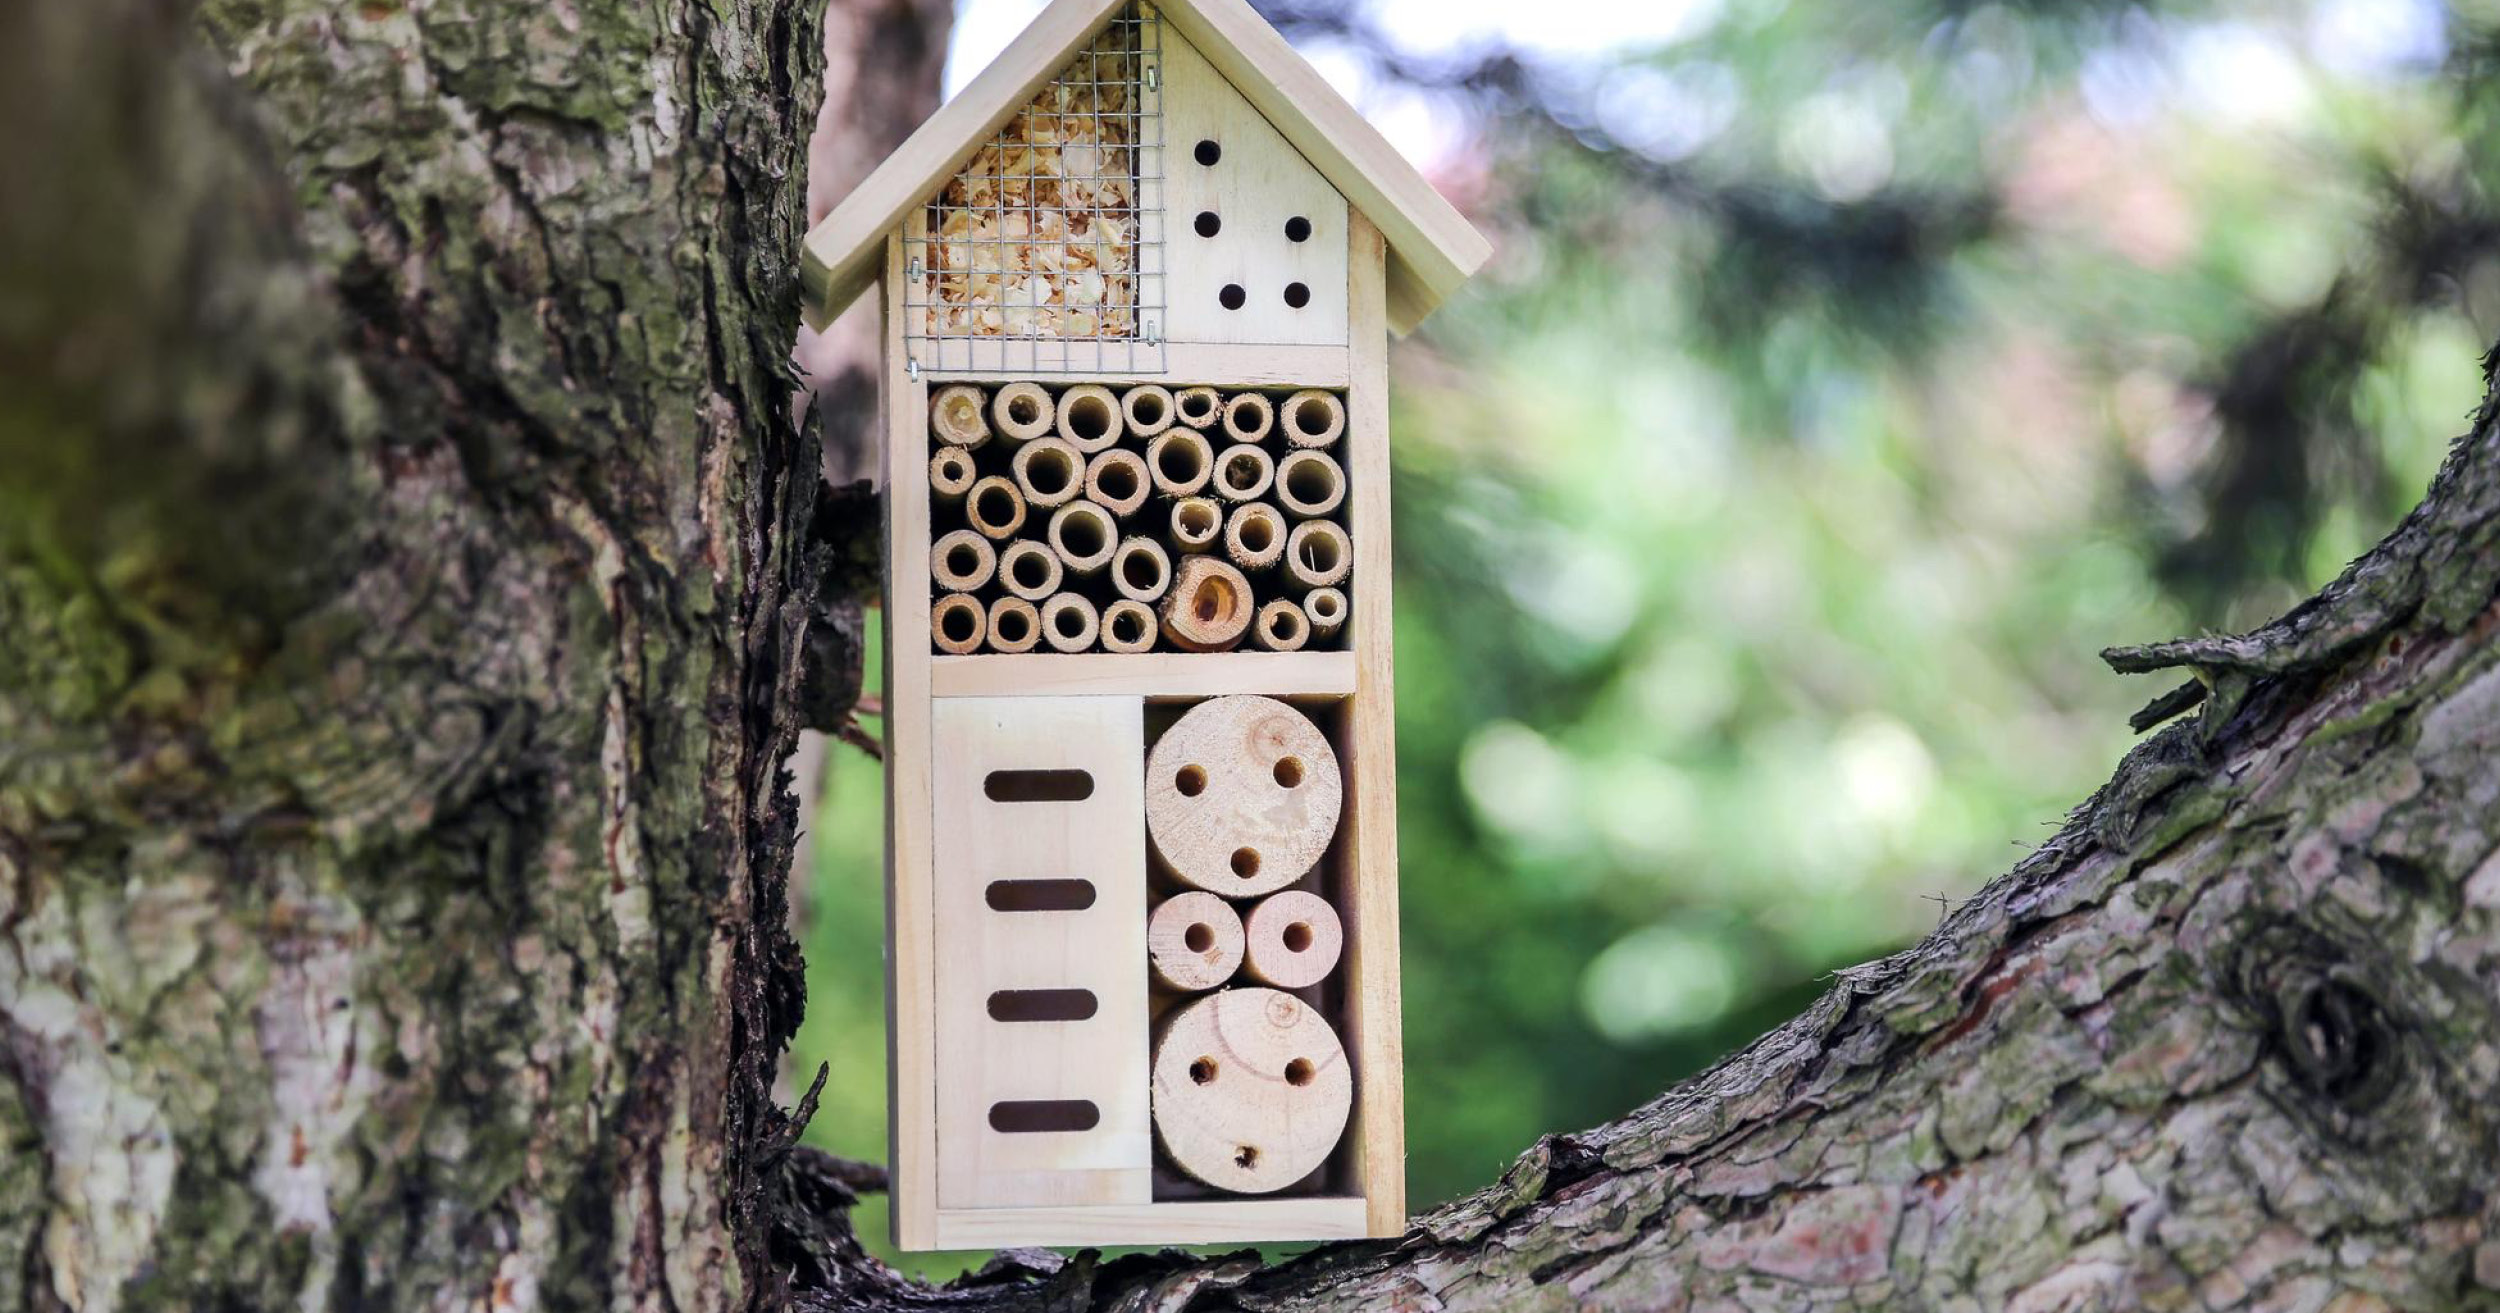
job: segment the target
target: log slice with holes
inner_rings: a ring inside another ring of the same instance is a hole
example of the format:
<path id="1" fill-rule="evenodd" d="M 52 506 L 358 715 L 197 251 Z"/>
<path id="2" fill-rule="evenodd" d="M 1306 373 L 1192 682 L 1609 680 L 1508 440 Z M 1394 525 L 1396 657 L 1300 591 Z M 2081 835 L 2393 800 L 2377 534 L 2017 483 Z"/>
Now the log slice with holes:
<path id="1" fill-rule="evenodd" d="M 1342 804 L 1342 778 L 1335 752 L 1317 727 L 1298 710 L 1273 698 L 1239 695 L 1210 699 L 1186 711 L 1158 740 L 1149 757 L 1145 785 L 1148 831 L 1157 855 L 1176 878 L 1189 886 L 1236 898 L 1262 896 L 1289 885 L 1314 868 L 1335 834 Z"/>
<path id="2" fill-rule="evenodd" d="M 1170 1017 L 1157 1043 L 1153 1062 L 1152 1111 L 1157 1137 L 1174 1166 L 1190 1177 L 1217 1188 L 1247 1194 L 1271 1193 L 1293 1184 L 1323 1165 L 1342 1137 L 1351 1109 L 1352 1078 L 1342 1041 L 1317 1011 L 1289 994 L 1256 987 L 1226 990 L 1190 1003 Z"/>
<path id="3" fill-rule="evenodd" d="M 1226 983 L 1243 962 L 1246 949 L 1245 929 L 1239 913 L 1225 900 L 1204 891 L 1181 892 L 1158 905 L 1150 915 L 1147 937 L 1149 959 L 1156 980 L 1167 988 L 1185 992 L 1204 991 Z"/>

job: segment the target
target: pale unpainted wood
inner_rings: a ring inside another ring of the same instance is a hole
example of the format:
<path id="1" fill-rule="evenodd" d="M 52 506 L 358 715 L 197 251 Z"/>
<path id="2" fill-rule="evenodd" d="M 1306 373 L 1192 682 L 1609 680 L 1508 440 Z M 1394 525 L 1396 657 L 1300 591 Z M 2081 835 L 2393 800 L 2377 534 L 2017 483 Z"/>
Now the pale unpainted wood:
<path id="1" fill-rule="evenodd" d="M 1349 348 L 1337 345 L 1167 343 L 1157 366 L 1150 352 L 1141 352 L 1136 367 L 1093 368 L 1090 343 L 1040 343 L 1038 352 L 1024 352 L 1009 359 L 1014 368 L 989 368 L 992 349 L 1008 344 L 1002 339 L 982 339 L 981 369 L 939 368 L 933 361 L 923 361 L 923 374 L 934 382 L 1014 382 L 1045 372 L 1056 378 L 1118 386 L 1142 382 L 1162 383 L 1174 387 L 1202 383 L 1228 389 L 1242 387 L 1342 388 L 1350 374 Z M 1079 355 L 1069 355 L 1070 347 L 1080 348 Z"/>
<path id="2" fill-rule="evenodd" d="M 1195 1181 L 1242 1194 L 1270 1194 L 1303 1179 L 1327 1161 L 1343 1136 L 1353 1096 L 1353 1081 L 1340 1037 L 1317 1009 L 1283 990 L 1244 987 L 1223 990 L 1187 1003 L 1166 1018 L 1155 1042 L 1153 1062 L 1153 1114 L 1156 1137 L 1172 1163 Z"/>
<path id="3" fill-rule="evenodd" d="M 1143 703 L 1136 697 L 1038 698 L 947 699 L 934 709 L 931 761 L 937 968 L 938 1191 L 945 1209 L 1143 1202 L 1151 1200 L 1145 921 L 1146 891 L 1140 769 Z M 987 891 L 993 880 L 1078 877 L 1094 884 L 1095 901 L 1079 911 L 1003 911 L 989 906 Z M 1091 1129 L 1016 1133 L 993 1128 L 994 1104 L 1027 1100 L 1091 1102 L 1100 1116 Z M 1085 990 L 1097 1009 L 1083 1020 L 1009 1021 L 991 1015 L 992 994 L 1016 990 Z M 1018 801 L 993 798 L 986 781 L 997 771 L 1082 771 L 1091 778 L 1091 793 L 1079 800 Z"/>
<path id="4" fill-rule="evenodd" d="M 1341 816 L 1344 790 L 1335 749 L 1310 717 L 1288 704 L 1263 694 L 1213 698 L 1194 705 L 1160 735 L 1147 759 L 1143 794 L 1149 839 L 1164 868 L 1184 884 L 1236 900 L 1268 894 L 1302 879 L 1329 849 Z"/>
<path id="5" fill-rule="evenodd" d="M 1147 936 L 1150 961 L 1156 980 L 1168 989 L 1186 992 L 1205 991 L 1225 984 L 1243 964 L 1247 936 L 1242 918 L 1227 901 L 1211 893 L 1189 889 L 1164 900 L 1150 913 Z"/>
<path id="6" fill-rule="evenodd" d="M 1244 964 L 1251 979 L 1280 989 L 1293 990 L 1314 986 L 1334 971 L 1340 962 L 1344 944 L 1342 922 L 1332 905 L 1319 895 L 1302 889 L 1285 889 L 1258 901 L 1244 919 Z"/>
<path id="7" fill-rule="evenodd" d="M 1170 653 L 1094 654 L 1084 656 L 991 654 L 935 658 L 930 662 L 931 691 L 935 697 L 1131 695 L 1188 698 L 1252 692 L 1281 697 L 1351 695 L 1357 683 L 1357 662 L 1352 651 L 1288 653 L 1238 652 L 1215 654 Z"/>
<path id="8" fill-rule="evenodd" d="M 1017 1245 L 1218 1245 L 1358 1238 L 1366 1234 L 1366 1201 L 1353 1196 L 1259 1198 L 1159 1203 L 1147 1205 L 942 1211 L 936 1221 L 940 1246 L 959 1250 Z"/>

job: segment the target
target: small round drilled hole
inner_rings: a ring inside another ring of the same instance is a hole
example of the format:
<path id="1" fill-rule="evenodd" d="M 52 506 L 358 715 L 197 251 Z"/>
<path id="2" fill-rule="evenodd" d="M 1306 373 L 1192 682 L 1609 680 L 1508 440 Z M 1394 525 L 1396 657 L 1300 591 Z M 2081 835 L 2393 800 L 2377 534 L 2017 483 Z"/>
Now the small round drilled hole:
<path id="1" fill-rule="evenodd" d="M 976 612 L 967 606 L 949 609 L 943 620 L 944 631 L 949 641 L 962 642 L 969 641 L 976 631 Z"/>
<path id="2" fill-rule="evenodd" d="M 1180 769 L 1175 776 L 1175 788 L 1183 797 L 1195 797 L 1203 792 L 1207 783 L 1207 775 L 1203 768 L 1191 764 Z"/>
<path id="3" fill-rule="evenodd" d="M 1254 848 L 1244 847 L 1235 850 L 1232 855 L 1230 865 L 1237 878 L 1250 879 L 1256 876 L 1260 867 L 1260 855 Z"/>
<path id="4" fill-rule="evenodd" d="M 1212 139 L 1202 139 L 1196 143 L 1192 156 L 1199 165 L 1210 167 L 1218 163 L 1222 153 L 1220 144 Z"/>
<path id="5" fill-rule="evenodd" d="M 1219 291 L 1219 302 L 1226 310 L 1240 310 L 1246 302 L 1246 292 L 1239 284 L 1227 284 Z"/>
<path id="6" fill-rule="evenodd" d="M 1313 934 L 1309 925 L 1303 922 L 1294 922 L 1285 927 L 1281 935 L 1281 941 L 1288 951 L 1298 954 L 1309 951 L 1313 941 Z"/>
<path id="7" fill-rule="evenodd" d="M 1253 1146 L 1243 1145 L 1237 1147 L 1234 1160 L 1237 1167 L 1246 1170 L 1254 1170 L 1259 1158 L 1259 1151 Z"/>
<path id="8" fill-rule="evenodd" d="M 1214 934 L 1211 926 L 1201 923 L 1195 923 L 1186 928 L 1183 938 L 1185 946 L 1192 952 L 1203 953 L 1212 948 L 1214 943 Z"/>
<path id="9" fill-rule="evenodd" d="M 1217 1076 L 1217 1065 L 1211 1057 L 1201 1057 L 1192 1062 L 1189 1067 L 1189 1074 L 1194 1083 L 1204 1085 L 1212 1082 Z"/>
<path id="10" fill-rule="evenodd" d="M 1310 290 L 1305 284 L 1298 282 L 1287 284 L 1283 293 L 1283 299 L 1290 308 L 1300 309 L 1306 307 L 1311 298 Z"/>
<path id="11" fill-rule="evenodd" d="M 1300 243 L 1307 241 L 1312 234 L 1312 225 L 1306 217 L 1295 216 L 1288 219 L 1284 227 L 1285 236 L 1289 242 Z"/>
<path id="12" fill-rule="evenodd" d="M 1284 1069 L 1285 1080 L 1290 1084 L 1299 1087 L 1309 1085 L 1315 1074 L 1315 1068 L 1308 1059 L 1297 1058 L 1288 1062 Z"/>
<path id="13" fill-rule="evenodd" d="M 1289 789 L 1298 787 L 1304 778 L 1304 768 L 1300 759 L 1288 756 L 1279 759 L 1275 764 L 1272 772 L 1275 782 L 1281 787 Z"/>
<path id="14" fill-rule="evenodd" d="M 1193 220 L 1193 228 L 1197 235 L 1203 238 L 1212 238 L 1220 232 L 1222 224 L 1221 218 L 1215 211 L 1200 211 Z"/>

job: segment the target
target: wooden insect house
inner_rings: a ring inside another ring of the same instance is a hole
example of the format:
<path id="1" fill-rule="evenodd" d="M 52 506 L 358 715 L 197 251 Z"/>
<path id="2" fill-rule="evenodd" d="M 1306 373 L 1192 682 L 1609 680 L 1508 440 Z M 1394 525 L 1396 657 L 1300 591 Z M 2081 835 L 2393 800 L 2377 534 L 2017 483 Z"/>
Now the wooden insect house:
<path id="1" fill-rule="evenodd" d="M 1055 0 L 998 60 L 923 126 L 806 238 L 809 315 L 819 323 L 874 286 L 884 304 L 892 1168 L 896 1240 L 905 1249 L 1291 1240 L 1396 1235 L 1404 1225 L 1385 352 L 1489 255 L 1483 239 L 1242 0 Z"/>

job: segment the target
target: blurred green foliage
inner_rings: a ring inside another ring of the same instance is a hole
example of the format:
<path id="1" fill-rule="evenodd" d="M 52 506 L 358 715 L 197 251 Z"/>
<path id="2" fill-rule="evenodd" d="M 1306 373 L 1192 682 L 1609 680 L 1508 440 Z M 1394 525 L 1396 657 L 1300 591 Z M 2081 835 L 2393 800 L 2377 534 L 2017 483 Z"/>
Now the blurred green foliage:
<path id="1" fill-rule="evenodd" d="M 2097 786 L 2131 740 L 2126 715 L 2162 689 L 2121 681 L 2093 656 L 2101 646 L 2255 623 L 2330 576 L 2411 505 L 2481 392 L 2477 357 L 2500 329 L 2500 257 L 2485 90 L 2494 13 L 2404 0 L 2010 7 L 1855 0 L 1729 0 L 1667 48 L 1552 61 L 1491 44 L 1416 57 L 1358 8 L 1266 6 L 1300 45 L 1367 70 L 1386 113 L 1423 104 L 1459 122 L 1466 148 L 1438 168 L 1500 247 L 1494 266 L 1394 358 L 1398 672 L 1410 1194 L 1418 1207 L 1489 1181 L 1534 1135 L 1616 1116 L 1795 1012 L 1834 970 L 1909 943 Z M 812 1140 L 840 1153 L 883 1159 L 880 783 L 875 765 L 838 748 L 815 832 L 801 1072 L 835 1059 Z"/>

